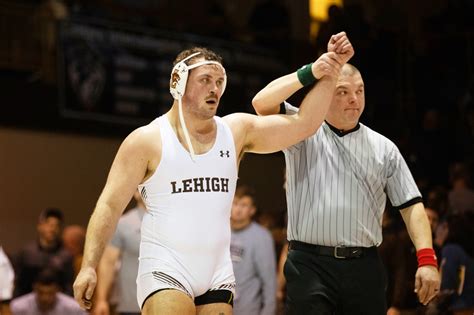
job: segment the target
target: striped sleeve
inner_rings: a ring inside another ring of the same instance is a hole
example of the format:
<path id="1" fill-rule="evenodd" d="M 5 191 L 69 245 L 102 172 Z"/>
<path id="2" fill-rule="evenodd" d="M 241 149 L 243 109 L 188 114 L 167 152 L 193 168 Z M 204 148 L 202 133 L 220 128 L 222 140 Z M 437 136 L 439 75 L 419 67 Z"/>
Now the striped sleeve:
<path id="1" fill-rule="evenodd" d="M 394 208 L 400 210 L 414 204 L 422 201 L 421 194 L 411 173 L 403 157 L 396 146 L 392 144 L 393 146 L 387 158 L 388 160 L 386 193 Z"/>

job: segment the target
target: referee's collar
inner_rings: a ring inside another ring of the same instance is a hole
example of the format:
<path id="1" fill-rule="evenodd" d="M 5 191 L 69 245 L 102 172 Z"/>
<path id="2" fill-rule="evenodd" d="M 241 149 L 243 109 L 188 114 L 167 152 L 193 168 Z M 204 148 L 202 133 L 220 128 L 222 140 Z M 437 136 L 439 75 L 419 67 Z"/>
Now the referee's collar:
<path id="1" fill-rule="evenodd" d="M 353 128 L 349 130 L 343 131 L 345 130 L 341 130 L 333 126 L 325 120 L 325 122 L 329 127 L 337 136 L 342 137 L 348 134 L 356 131 L 360 129 L 360 123 L 358 122 L 356 126 Z"/>

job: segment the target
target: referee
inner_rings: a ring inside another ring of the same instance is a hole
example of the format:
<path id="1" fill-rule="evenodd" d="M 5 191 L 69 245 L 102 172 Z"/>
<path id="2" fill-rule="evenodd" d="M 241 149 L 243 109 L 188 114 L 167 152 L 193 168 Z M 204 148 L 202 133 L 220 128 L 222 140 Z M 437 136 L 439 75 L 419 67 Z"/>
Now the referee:
<path id="1" fill-rule="evenodd" d="M 324 122 L 314 135 L 284 151 L 287 169 L 288 235 L 290 249 L 285 266 L 285 276 L 287 280 L 287 314 L 386 314 L 385 288 L 387 283 L 385 271 L 377 252 L 377 247 L 382 241 L 382 217 L 387 197 L 400 212 L 417 251 L 418 269 L 416 273 L 415 288 L 421 303 L 426 304 L 437 294 L 440 285 L 436 257 L 432 248 L 431 232 L 420 193 L 408 168 L 396 145 L 386 138 L 359 122 L 359 118 L 364 109 L 364 82 L 358 69 L 346 63 L 342 68 L 337 81 L 335 93 Z M 303 86 L 312 84 L 324 75 L 324 71 L 328 67 L 327 60 L 320 58 L 313 64 L 307 65 L 296 72 L 274 80 L 254 97 L 253 105 L 259 115 L 278 113 L 294 114 L 299 110 L 284 101 Z M 352 46 L 348 50 L 335 52 L 341 55 L 353 55 Z M 331 52 L 331 39 L 327 49 Z"/>

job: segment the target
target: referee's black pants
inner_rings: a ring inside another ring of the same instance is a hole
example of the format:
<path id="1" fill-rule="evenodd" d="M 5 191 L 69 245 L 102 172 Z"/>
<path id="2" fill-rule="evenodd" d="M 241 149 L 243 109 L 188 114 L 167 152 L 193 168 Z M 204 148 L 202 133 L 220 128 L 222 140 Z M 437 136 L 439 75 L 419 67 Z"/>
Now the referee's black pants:
<path id="1" fill-rule="evenodd" d="M 385 270 L 375 247 L 364 249 L 362 257 L 343 259 L 319 255 L 308 251 L 291 249 L 291 245 L 284 268 L 284 272 L 287 282 L 287 315 L 333 314 L 368 315 L 385 315 L 387 311 L 385 292 L 387 281 Z"/>

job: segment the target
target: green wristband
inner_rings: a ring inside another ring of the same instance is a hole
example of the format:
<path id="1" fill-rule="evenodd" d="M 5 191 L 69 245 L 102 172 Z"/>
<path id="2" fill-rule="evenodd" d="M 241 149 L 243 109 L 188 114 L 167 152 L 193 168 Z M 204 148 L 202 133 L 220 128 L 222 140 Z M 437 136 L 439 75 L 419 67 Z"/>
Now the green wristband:
<path id="1" fill-rule="evenodd" d="M 298 79 L 303 86 L 307 86 L 312 84 L 316 82 L 317 80 L 312 71 L 312 66 L 313 62 L 304 66 L 297 70 L 297 75 Z"/>

